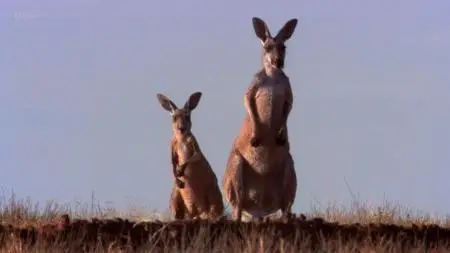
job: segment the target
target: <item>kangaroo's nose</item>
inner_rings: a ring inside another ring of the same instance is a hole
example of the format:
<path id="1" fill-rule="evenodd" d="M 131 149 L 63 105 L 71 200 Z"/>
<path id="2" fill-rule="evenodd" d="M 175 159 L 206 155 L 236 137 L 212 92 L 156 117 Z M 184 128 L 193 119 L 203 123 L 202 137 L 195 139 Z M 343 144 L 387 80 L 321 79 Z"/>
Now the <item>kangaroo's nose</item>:
<path id="1" fill-rule="evenodd" d="M 280 58 L 278 57 L 273 57 L 270 62 L 272 63 L 270 64 L 274 64 L 274 65 L 280 61 Z"/>
<path id="2" fill-rule="evenodd" d="M 274 60 L 274 62 L 272 62 L 272 64 L 278 67 L 280 67 L 282 64 L 282 59 L 280 57 L 276 57 Z"/>
<path id="3" fill-rule="evenodd" d="M 180 127 L 179 128 L 180 132 L 184 133 L 186 131 L 186 127 L 182 126 Z"/>

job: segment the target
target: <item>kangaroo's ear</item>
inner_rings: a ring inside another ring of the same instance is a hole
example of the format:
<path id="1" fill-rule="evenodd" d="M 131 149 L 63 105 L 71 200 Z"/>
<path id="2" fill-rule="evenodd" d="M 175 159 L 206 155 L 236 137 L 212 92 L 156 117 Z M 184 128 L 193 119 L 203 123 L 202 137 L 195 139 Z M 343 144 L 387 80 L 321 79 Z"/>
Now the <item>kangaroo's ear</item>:
<path id="1" fill-rule="evenodd" d="M 177 109 L 178 109 L 177 107 L 169 98 L 162 94 L 158 93 L 157 96 L 157 98 L 159 102 L 163 108 L 171 113 L 172 113 Z"/>
<path id="2" fill-rule="evenodd" d="M 256 35 L 261 41 L 261 43 L 263 43 L 265 42 L 267 38 L 271 38 L 271 35 L 269 30 L 265 22 L 261 19 L 257 17 L 253 17 L 252 20 L 254 31 Z"/>
<path id="3" fill-rule="evenodd" d="M 186 102 L 184 106 L 184 108 L 190 111 L 194 110 L 198 105 L 199 102 L 202 95 L 202 93 L 200 92 L 196 92 L 192 94 L 191 94 L 189 98 Z"/>
<path id="4" fill-rule="evenodd" d="M 284 43 L 286 41 L 291 37 L 295 30 L 298 20 L 294 18 L 286 22 L 285 24 L 280 30 L 275 37 L 275 40 L 280 43 Z"/>

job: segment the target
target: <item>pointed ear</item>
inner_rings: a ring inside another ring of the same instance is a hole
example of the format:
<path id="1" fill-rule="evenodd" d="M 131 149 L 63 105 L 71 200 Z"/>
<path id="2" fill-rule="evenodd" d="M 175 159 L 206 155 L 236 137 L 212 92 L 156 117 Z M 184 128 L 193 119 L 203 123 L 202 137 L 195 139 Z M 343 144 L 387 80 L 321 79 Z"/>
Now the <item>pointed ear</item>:
<path id="1" fill-rule="evenodd" d="M 177 108 L 177 107 L 169 98 L 162 94 L 158 93 L 157 96 L 157 98 L 159 102 L 163 108 L 171 113 L 173 113 Z"/>
<path id="2" fill-rule="evenodd" d="M 266 40 L 266 39 L 271 37 L 270 31 L 269 30 L 265 22 L 261 19 L 257 17 L 253 17 L 252 20 L 254 30 L 256 35 L 261 41 L 263 44 Z"/>
<path id="3" fill-rule="evenodd" d="M 184 106 L 184 109 L 191 111 L 195 109 L 197 106 L 199 102 L 202 95 L 202 93 L 200 92 L 196 92 L 192 94 L 191 94 L 189 98 L 186 102 Z"/>
<path id="4" fill-rule="evenodd" d="M 286 41 L 291 37 L 295 30 L 298 20 L 296 19 L 291 19 L 283 26 L 275 37 L 275 40 L 280 43 L 284 43 Z"/>

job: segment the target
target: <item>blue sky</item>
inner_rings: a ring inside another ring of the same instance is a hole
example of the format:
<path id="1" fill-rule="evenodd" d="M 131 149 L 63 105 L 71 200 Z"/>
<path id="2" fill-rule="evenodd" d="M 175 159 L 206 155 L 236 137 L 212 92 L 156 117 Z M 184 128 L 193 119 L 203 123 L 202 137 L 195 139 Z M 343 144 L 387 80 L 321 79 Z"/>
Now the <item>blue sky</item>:
<path id="1" fill-rule="evenodd" d="M 158 104 L 155 93 L 162 92 L 181 105 L 193 91 L 202 91 L 203 96 L 193 116 L 193 130 L 221 182 L 231 144 L 241 124 L 244 114 L 243 95 L 253 75 L 260 66 L 260 43 L 253 32 L 251 16 L 264 18 L 274 34 L 289 18 L 299 18 L 297 30 L 288 42 L 286 70 L 292 84 L 295 102 L 289 121 L 290 135 L 299 183 L 294 209 L 298 212 L 308 211 L 313 204 L 348 203 L 353 199 L 346 184 L 364 201 L 377 205 L 387 199 L 411 208 L 444 214 L 450 209 L 447 199 L 450 157 L 450 2 L 441 1 L 358 1 L 354 0 L 330 1 L 251 1 L 107 1 L 93 0 L 41 1 L 7 0 L 0 3 L 0 170 L 0 185 L 7 194 L 12 188 L 19 197 L 30 197 L 36 201 L 54 200 L 63 202 L 77 200 L 89 202 L 92 190 L 100 202 L 112 201 L 117 209 L 126 209 L 131 203 L 161 210 L 167 209 L 172 180 L 169 162 L 170 116 Z"/>

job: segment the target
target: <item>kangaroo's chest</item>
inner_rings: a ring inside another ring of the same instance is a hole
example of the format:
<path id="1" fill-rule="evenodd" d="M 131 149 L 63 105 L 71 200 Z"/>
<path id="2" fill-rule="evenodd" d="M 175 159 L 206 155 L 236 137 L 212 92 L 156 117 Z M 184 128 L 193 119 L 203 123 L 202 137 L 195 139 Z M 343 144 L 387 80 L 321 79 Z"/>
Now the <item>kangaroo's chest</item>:
<path id="1" fill-rule="evenodd" d="M 277 78 L 267 77 L 264 83 L 259 86 L 257 90 L 255 100 L 259 117 L 263 123 L 271 125 L 281 116 L 284 104 L 286 94 L 286 90 L 283 83 L 281 79 Z"/>
<path id="2" fill-rule="evenodd" d="M 185 163 L 188 159 L 194 155 L 193 149 L 189 147 L 189 144 L 187 143 L 183 143 L 183 142 L 177 144 L 177 148 L 178 162 L 181 164 Z"/>
<path id="3" fill-rule="evenodd" d="M 266 77 L 264 82 L 259 85 L 258 88 L 256 95 L 257 99 L 264 99 L 268 101 L 272 101 L 273 102 L 284 98 L 285 94 L 285 86 L 282 81 L 284 81 L 280 78 L 270 77 Z"/>

